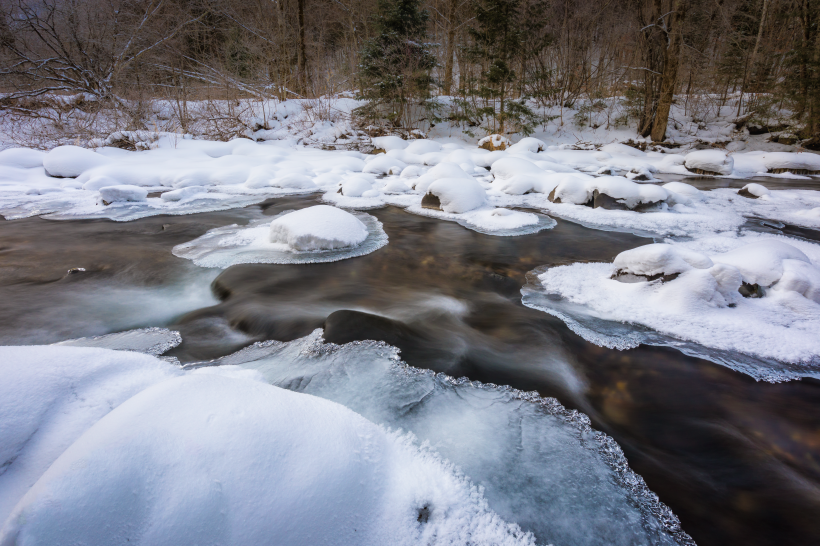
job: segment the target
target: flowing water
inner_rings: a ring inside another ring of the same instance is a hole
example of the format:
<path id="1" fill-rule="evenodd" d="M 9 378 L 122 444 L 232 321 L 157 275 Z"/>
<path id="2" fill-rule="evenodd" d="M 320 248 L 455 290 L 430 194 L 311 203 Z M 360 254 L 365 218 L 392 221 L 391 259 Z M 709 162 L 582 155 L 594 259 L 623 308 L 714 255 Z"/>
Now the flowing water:
<path id="1" fill-rule="evenodd" d="M 316 196 L 273 200 L 243 209 L 186 216 L 160 216 L 124 223 L 105 221 L 50 221 L 37 218 L 0 222 L 0 344 L 38 344 L 147 326 L 165 326 L 181 331 L 183 343 L 169 353 L 184 362 L 211 360 L 263 339 L 294 340 L 323 327 L 326 340 L 338 343 L 369 339 L 382 340 L 401 349 L 402 359 L 414 366 L 540 393 L 587 414 L 595 427 L 611 435 L 623 448 L 632 467 L 680 518 L 684 529 L 700 544 L 820 544 L 820 382 L 807 379 L 780 384 L 759 383 L 729 369 L 664 348 L 643 347 L 624 352 L 593 346 L 571 332 L 559 319 L 521 305 L 520 289 L 528 272 L 537 267 L 585 261 L 611 261 L 619 252 L 651 241 L 630 234 L 592 230 L 560 219 L 554 229 L 519 237 L 494 237 L 471 231 L 455 223 L 412 215 L 393 207 L 369 211 L 383 223 L 390 244 L 370 255 L 333 263 L 302 265 L 247 264 L 221 270 L 201 268 L 171 254 L 171 248 L 222 225 L 240 224 L 317 203 Z M 701 187 L 743 182 L 723 179 L 694 180 Z M 774 188 L 780 181 L 772 179 L 763 183 Z M 804 229 L 807 239 L 817 234 Z"/>

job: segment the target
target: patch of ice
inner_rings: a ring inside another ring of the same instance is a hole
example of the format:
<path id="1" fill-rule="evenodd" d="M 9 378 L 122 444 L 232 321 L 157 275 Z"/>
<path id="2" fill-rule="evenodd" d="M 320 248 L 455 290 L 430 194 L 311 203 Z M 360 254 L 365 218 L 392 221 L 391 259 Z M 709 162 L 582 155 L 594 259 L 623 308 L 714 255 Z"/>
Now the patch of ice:
<path id="1" fill-rule="evenodd" d="M 333 400 L 350 408 L 378 424 L 410 431 L 455 464 L 484 490 L 490 508 L 509 521 L 515 521 L 527 531 L 533 531 L 539 544 L 609 545 L 651 545 L 695 544 L 681 529 L 677 518 L 646 486 L 641 478 L 632 472 L 618 445 L 603 433 L 592 430 L 585 415 L 564 409 L 556 400 L 495 385 L 483 384 L 409 367 L 400 361 L 397 350 L 380 342 L 355 342 L 341 346 L 323 343 L 320 329 L 309 336 L 289 343 L 262 342 L 208 365 L 236 365 L 261 372 L 273 385 Z"/>
<path id="2" fill-rule="evenodd" d="M 179 332 L 163 328 L 154 327 L 120 332 L 98 336 L 81 338 L 59 342 L 52 345 L 80 347 L 92 347 L 116 350 L 137 352 L 157 356 L 161 355 L 180 344 L 182 340 Z"/>

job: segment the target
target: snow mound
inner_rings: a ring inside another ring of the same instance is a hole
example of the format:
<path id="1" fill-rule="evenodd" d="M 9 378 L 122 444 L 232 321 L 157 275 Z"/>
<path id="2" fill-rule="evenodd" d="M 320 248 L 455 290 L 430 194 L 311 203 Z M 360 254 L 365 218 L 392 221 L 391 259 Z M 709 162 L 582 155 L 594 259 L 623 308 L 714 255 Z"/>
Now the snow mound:
<path id="1" fill-rule="evenodd" d="M 0 151 L 0 165 L 21 168 L 31 168 L 42 167 L 46 154 L 40 151 L 26 148 L 12 148 Z"/>
<path id="2" fill-rule="evenodd" d="M 120 202 L 138 202 L 146 200 L 148 193 L 146 189 L 140 187 L 128 185 L 115 185 L 113 186 L 107 186 L 100 188 L 99 192 L 101 197 L 105 204 Z"/>
<path id="3" fill-rule="evenodd" d="M 397 136 L 385 136 L 381 137 L 376 137 L 371 140 L 373 146 L 377 149 L 381 149 L 386 151 L 397 150 L 402 150 L 408 147 L 410 143 Z"/>
<path id="4" fill-rule="evenodd" d="M 176 202 L 188 199 L 196 195 L 203 193 L 207 193 L 207 189 L 201 186 L 189 186 L 187 187 L 178 189 L 162 193 L 161 195 L 161 199 L 168 202 Z"/>
<path id="5" fill-rule="evenodd" d="M 0 522 L 5 522 L 17 502 L 64 451 L 92 425 L 116 407 L 147 387 L 182 373 L 178 368 L 147 355 L 94 348 L 40 346 L 36 347 L 0 347 L 0 372 L 4 380 L 0 383 L 0 469 Z M 1 537 L 0 543 L 7 544 Z"/>
<path id="6" fill-rule="evenodd" d="M 412 183 L 412 187 L 419 192 L 426 192 L 431 184 L 438 180 L 448 178 L 454 178 L 473 179 L 473 177 L 465 171 L 458 164 L 450 162 L 441 162 L 422 175 Z"/>
<path id="7" fill-rule="evenodd" d="M 755 198 L 759 198 L 770 194 L 771 192 L 765 187 L 759 184 L 754 183 L 750 183 L 743 187 L 737 194 L 746 197 Z"/>
<path id="8" fill-rule="evenodd" d="M 356 176 L 352 176 L 347 178 L 341 183 L 340 192 L 342 195 L 350 197 L 362 197 L 363 194 L 373 189 L 372 180 L 365 176 L 360 175 Z"/>
<path id="9" fill-rule="evenodd" d="M 676 347 L 686 352 L 740 370 L 758 379 L 777 381 L 803 376 L 820 377 L 820 347 L 816 342 L 816 332 L 820 326 L 820 269 L 800 250 L 780 240 L 765 237 L 750 244 L 741 244 L 732 250 L 707 255 L 693 250 L 699 243 L 648 245 L 618 254 L 613 264 L 576 264 L 536 271 L 538 281 L 522 289 L 524 304 L 562 318 L 575 331 L 593 343 L 614 348 L 624 349 L 643 343 Z M 723 246 L 734 240 L 720 237 Z"/>
<path id="10" fill-rule="evenodd" d="M 700 171 L 701 174 L 710 174 L 731 175 L 733 171 L 734 162 L 732 157 L 720 150 L 713 149 L 711 150 L 700 150 L 688 153 L 685 157 L 684 165 L 688 170 L 696 172 Z"/>
<path id="11" fill-rule="evenodd" d="M 451 466 L 429 453 L 417 450 L 407 438 L 387 432 L 340 404 L 247 379 L 209 374 L 192 374 L 150 386 L 110 412 L 65 451 L 18 504 L 3 529 L 0 543 L 55 543 L 120 544 L 137 537 L 145 544 L 263 544 L 276 537 L 276 544 L 454 544 L 534 544 L 533 537 L 502 521 L 465 479 L 456 475 Z"/>
<path id="12" fill-rule="evenodd" d="M 507 149 L 507 153 L 520 153 L 524 152 L 529 153 L 536 153 L 543 152 L 547 147 L 546 143 L 539 139 L 531 137 L 525 137 Z"/>
<path id="13" fill-rule="evenodd" d="M 78 176 L 87 170 L 110 163 L 110 159 L 102 155 L 81 147 L 75 146 L 60 146 L 47 153 L 43 159 L 42 163 L 48 175 L 54 177 L 73 178 Z"/>
<path id="14" fill-rule="evenodd" d="M 431 195 L 436 197 L 440 203 L 441 210 L 445 212 L 460 214 L 475 209 L 483 205 L 486 200 L 486 192 L 476 180 L 472 178 L 447 178 L 437 180 L 430 185 L 427 190 L 427 195 Z"/>
<path id="15" fill-rule="evenodd" d="M 820 155 L 810 153 L 772 152 L 763 154 L 762 159 L 766 168 L 768 171 L 791 170 L 820 171 Z"/>
<path id="16" fill-rule="evenodd" d="M 271 221 L 263 220 L 253 222 L 247 226 L 231 225 L 211 230 L 195 240 L 175 246 L 172 250 L 173 255 L 191 260 L 197 265 L 203 267 L 224 268 L 243 263 L 266 263 L 287 264 L 331 262 L 366 255 L 388 244 L 388 238 L 380 222 L 372 216 L 361 212 L 350 213 L 332 206 L 318 205 L 297 211 L 284 211 Z"/>
<path id="17" fill-rule="evenodd" d="M 296 251 L 330 250 L 354 246 L 363 242 L 367 236 L 367 230 L 364 224 L 352 214 L 337 208 L 325 205 L 318 205 L 289 213 L 279 217 L 271 222 L 270 229 L 270 242 L 284 244 Z"/>
<path id="18" fill-rule="evenodd" d="M 404 161 L 390 155 L 384 154 L 379 154 L 368 161 L 362 171 L 363 173 L 380 174 L 400 174 L 401 172 L 407 165 Z"/>

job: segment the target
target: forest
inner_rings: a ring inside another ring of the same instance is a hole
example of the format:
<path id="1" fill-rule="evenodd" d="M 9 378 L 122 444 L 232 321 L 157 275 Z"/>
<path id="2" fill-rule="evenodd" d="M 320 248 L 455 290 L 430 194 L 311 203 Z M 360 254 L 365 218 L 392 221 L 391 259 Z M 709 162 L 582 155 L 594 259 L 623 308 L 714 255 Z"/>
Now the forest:
<path id="1" fill-rule="evenodd" d="M 477 136 L 490 133 L 530 133 L 536 125 L 563 120 L 563 110 L 573 108 L 576 123 L 587 113 L 604 110 L 615 101 L 622 107 L 608 125 L 634 127 L 640 135 L 657 143 L 665 140 L 671 105 L 679 104 L 696 120 L 734 100 L 737 125 L 786 130 L 807 149 L 820 149 L 820 0 L 95 0 L 5 0 L 0 15 L 0 55 L 2 114 L 8 123 L 47 119 L 54 126 L 69 127 L 63 120 L 69 110 L 80 110 L 95 117 L 104 112 L 108 130 L 154 130 L 145 106 L 160 98 L 173 105 L 175 132 L 187 132 L 189 102 L 208 105 L 213 138 L 235 137 L 237 116 L 230 105 L 241 99 L 267 100 L 318 99 L 343 96 L 363 100 L 353 113 L 357 127 L 368 128 L 372 135 L 422 131 L 443 120 L 473 128 Z M 331 111 L 332 103 L 316 102 Z"/>

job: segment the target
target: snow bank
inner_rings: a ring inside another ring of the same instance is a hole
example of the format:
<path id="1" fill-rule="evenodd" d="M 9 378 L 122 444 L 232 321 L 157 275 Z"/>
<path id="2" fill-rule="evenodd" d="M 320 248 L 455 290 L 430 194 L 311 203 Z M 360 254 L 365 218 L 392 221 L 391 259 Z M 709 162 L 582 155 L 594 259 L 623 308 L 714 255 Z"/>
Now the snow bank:
<path id="1" fill-rule="evenodd" d="M 92 168 L 110 163 L 111 159 L 87 149 L 76 146 L 60 146 L 52 150 L 46 154 L 42 162 L 48 175 L 54 177 L 73 178 Z"/>
<path id="2" fill-rule="evenodd" d="M 731 175 L 733 171 L 734 160 L 723 151 L 715 149 L 701 150 L 688 153 L 685 157 L 684 165 L 688 170 L 707 174 L 714 173 L 724 175 Z"/>
<path id="3" fill-rule="evenodd" d="M 0 165 L 21 168 L 33 168 L 42 167 L 46 154 L 38 150 L 23 148 L 11 148 L 0 151 Z"/>
<path id="4" fill-rule="evenodd" d="M 33 434 L 47 440 L 67 440 L 69 435 L 57 424 L 70 424 L 80 436 L 49 466 L 15 507 L 0 531 L 1 544 L 116 544 L 136 541 L 148 544 L 263 544 L 275 536 L 277 544 L 533 544 L 533 538 L 493 514 L 476 488 L 438 456 L 413 446 L 412 439 L 388 432 L 341 405 L 309 395 L 290 392 L 252 379 L 259 375 L 228 368 L 191 373 L 175 378 L 146 371 L 152 368 L 174 369 L 159 360 L 143 355 L 140 376 L 118 377 L 120 383 L 132 382 L 108 399 L 107 385 L 81 374 L 80 385 L 96 406 L 86 407 L 77 397 L 67 369 L 50 376 L 45 367 L 45 393 L 38 376 L 18 387 L 13 410 L 22 421 L 7 420 L 25 445 Z M 128 360 L 132 355 L 101 350 L 86 350 L 86 369 L 100 359 Z M 14 464 L 27 464 L 32 456 L 24 451 Z M 15 348 L 24 359 L 39 349 Z"/>
<path id="5" fill-rule="evenodd" d="M 63 452 L 90 427 L 114 408 L 147 387 L 180 374 L 179 368 L 146 355 L 95 348 L 40 346 L 36 347 L 0 347 L 0 373 L 4 379 L 0 383 L 0 469 L 0 522 L 4 522 L 18 501 Z"/>
<path id="6" fill-rule="evenodd" d="M 447 178 L 438 180 L 429 185 L 427 191 L 427 195 L 435 196 L 439 202 L 441 210 L 450 213 L 463 213 L 477 208 L 483 205 L 486 200 L 486 193 L 479 183 L 475 179 L 469 178 Z"/>
<path id="7" fill-rule="evenodd" d="M 539 284 L 524 288 L 524 303 L 560 317 L 575 331 L 593 343 L 623 349 L 642 343 L 669 345 L 745 372 L 757 378 L 776 381 L 805 375 L 820 377 L 820 348 L 816 341 L 816 333 L 820 327 L 820 268 L 795 246 L 769 236 L 744 245 L 747 240 L 717 237 L 723 246 L 734 240 L 738 246 L 732 250 L 707 255 L 695 250 L 699 243 L 648 245 L 619 254 L 613 264 L 575 264 L 547 269 L 538 274 Z"/>
<path id="8" fill-rule="evenodd" d="M 738 195 L 745 197 L 754 198 L 759 198 L 770 194 L 770 191 L 762 185 L 754 183 L 750 183 L 745 186 L 740 190 L 739 189 Z"/>
<path id="9" fill-rule="evenodd" d="M 225 268 L 242 263 L 266 263 L 289 264 L 331 262 L 366 255 L 388 244 L 388 238 L 380 222 L 372 216 L 361 212 L 350 213 L 328 205 L 319 205 L 296 211 L 285 211 L 270 220 L 261 219 L 252 222 L 247 226 L 231 225 L 210 230 L 196 239 L 176 246 L 171 250 L 174 255 L 191 260 L 201 267 Z"/>
<path id="10" fill-rule="evenodd" d="M 773 172 L 787 170 L 794 170 L 820 172 L 820 155 L 810 153 L 768 152 L 762 155 L 762 160 L 766 168 L 769 172 Z"/>

